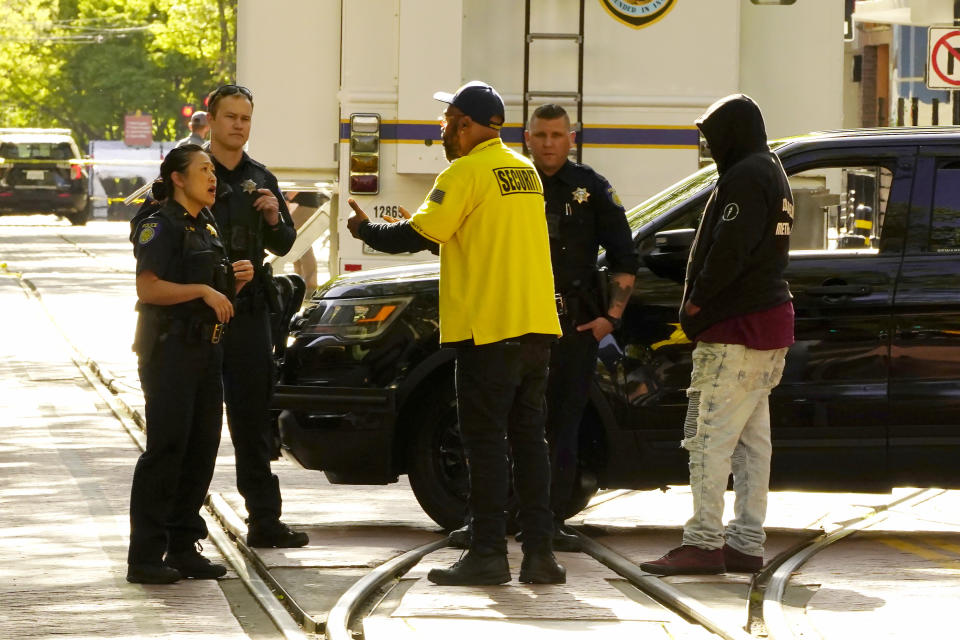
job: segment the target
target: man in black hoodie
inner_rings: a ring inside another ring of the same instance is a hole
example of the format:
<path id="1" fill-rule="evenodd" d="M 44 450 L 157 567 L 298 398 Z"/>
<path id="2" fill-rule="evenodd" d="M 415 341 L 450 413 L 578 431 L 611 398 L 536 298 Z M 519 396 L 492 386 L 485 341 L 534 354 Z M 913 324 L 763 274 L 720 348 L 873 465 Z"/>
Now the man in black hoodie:
<path id="1" fill-rule="evenodd" d="M 786 351 L 793 342 L 794 314 L 789 287 L 783 275 L 788 259 L 789 241 L 793 220 L 793 201 L 788 180 L 777 156 L 769 151 L 763 119 L 757 103 L 740 93 L 716 101 L 696 123 L 708 143 L 720 177 L 706 205 L 689 258 L 680 321 L 687 336 L 695 343 L 689 400 L 682 445 L 688 452 L 694 514 L 684 527 L 683 544 L 657 560 L 640 565 L 643 570 L 660 575 L 721 573 L 725 571 L 755 572 L 762 568 L 765 518 L 771 450 L 768 396 L 781 379 Z M 723 529 L 723 495 L 732 469 L 736 496 L 734 519 Z"/>

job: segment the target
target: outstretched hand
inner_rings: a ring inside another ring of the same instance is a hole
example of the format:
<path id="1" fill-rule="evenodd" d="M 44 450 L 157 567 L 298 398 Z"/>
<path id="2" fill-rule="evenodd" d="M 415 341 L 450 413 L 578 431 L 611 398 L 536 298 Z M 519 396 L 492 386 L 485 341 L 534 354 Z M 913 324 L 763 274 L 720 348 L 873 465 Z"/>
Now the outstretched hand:
<path id="1" fill-rule="evenodd" d="M 410 219 L 412 214 L 402 206 L 398 206 L 398 209 L 403 219 Z M 384 220 L 389 223 L 394 223 L 399 221 L 402 219 L 396 217 L 387 215 L 383 215 Z"/>
<path id="2" fill-rule="evenodd" d="M 360 239 L 359 232 L 359 228 L 364 221 L 369 221 L 369 217 L 366 214 L 353 198 L 348 198 L 347 202 L 354 212 L 347 220 L 347 226 L 349 231 L 354 238 Z"/>

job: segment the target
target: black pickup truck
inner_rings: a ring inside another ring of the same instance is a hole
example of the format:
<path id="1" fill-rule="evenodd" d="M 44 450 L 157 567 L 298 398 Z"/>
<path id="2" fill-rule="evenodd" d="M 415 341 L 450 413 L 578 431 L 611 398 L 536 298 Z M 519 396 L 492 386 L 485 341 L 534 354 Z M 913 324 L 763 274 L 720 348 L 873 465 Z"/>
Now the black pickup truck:
<path id="1" fill-rule="evenodd" d="M 904 485 L 960 487 L 960 227 L 960 131 L 949 128 L 902 128 L 824 132 L 778 141 L 772 145 L 787 170 L 796 202 L 788 277 L 796 306 L 796 343 L 788 353 L 784 379 L 771 397 L 774 489 L 881 490 Z M 437 523 L 450 529 L 461 525 L 467 489 L 466 470 L 458 436 L 452 352 L 438 347 L 437 298 L 438 264 L 424 264 L 344 275 L 324 284 L 292 324 L 275 399 L 283 448 L 305 468 L 323 470 L 333 483 L 384 484 L 407 474 L 421 506 Z M 717 173 L 710 165 L 627 212 L 643 262 L 622 328 L 602 341 L 589 403 L 580 431 L 582 457 L 578 495 L 568 507 L 568 516 L 579 511 L 598 488 L 651 488 L 687 482 L 686 453 L 680 445 L 692 346 L 677 325 L 682 275 L 693 233 Z"/>

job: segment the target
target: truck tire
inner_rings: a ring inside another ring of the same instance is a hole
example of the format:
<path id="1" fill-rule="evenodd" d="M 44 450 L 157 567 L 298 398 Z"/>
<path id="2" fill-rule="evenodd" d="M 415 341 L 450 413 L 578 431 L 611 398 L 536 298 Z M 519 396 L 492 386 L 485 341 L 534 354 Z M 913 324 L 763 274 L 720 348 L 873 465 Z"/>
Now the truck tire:
<path id="1" fill-rule="evenodd" d="M 444 529 L 451 530 L 461 527 L 465 522 L 469 489 L 468 472 L 459 432 L 455 390 L 452 383 L 442 383 L 433 395 L 424 400 L 425 404 L 417 416 L 415 429 L 407 443 L 406 457 L 409 480 L 417 500 L 427 515 Z M 563 520 L 572 517 L 584 509 L 598 490 L 596 476 L 585 468 L 577 476 L 574 492 L 564 511 Z M 511 498 L 509 511 L 508 534 L 519 530 L 515 518 L 515 504 Z"/>
<path id="2" fill-rule="evenodd" d="M 73 226 L 85 226 L 88 221 L 91 214 L 92 205 L 90 200 L 88 199 L 86 204 L 82 210 L 68 214 L 65 216 Z"/>
<path id="3" fill-rule="evenodd" d="M 417 415 L 415 425 L 406 446 L 406 455 L 408 475 L 414 494 L 425 513 L 444 529 L 451 530 L 463 526 L 466 515 L 469 487 L 467 465 L 460 438 L 455 390 L 450 380 L 434 388 L 435 393 L 423 399 L 424 405 Z"/>
<path id="4" fill-rule="evenodd" d="M 589 503 L 598 490 L 597 482 L 595 475 L 585 469 L 581 469 L 576 479 L 573 494 L 570 500 L 565 506 L 565 508 L 559 519 L 566 520 L 573 517 L 582 511 Z"/>

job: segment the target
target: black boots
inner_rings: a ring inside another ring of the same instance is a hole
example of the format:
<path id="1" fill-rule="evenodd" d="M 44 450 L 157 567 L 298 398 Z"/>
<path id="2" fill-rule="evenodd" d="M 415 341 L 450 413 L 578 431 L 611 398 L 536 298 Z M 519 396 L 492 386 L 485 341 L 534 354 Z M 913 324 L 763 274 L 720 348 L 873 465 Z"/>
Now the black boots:
<path id="1" fill-rule="evenodd" d="M 165 565 L 139 564 L 129 564 L 126 578 L 127 582 L 142 584 L 171 584 L 177 582 L 183 577 L 177 569 Z"/>
<path id="2" fill-rule="evenodd" d="M 306 533 L 295 531 L 279 520 L 249 523 L 246 540 L 247 546 L 261 548 L 296 548 L 308 545 L 309 539 Z"/>
<path id="3" fill-rule="evenodd" d="M 448 542 L 452 547 L 462 549 L 469 549 L 472 539 L 472 533 L 470 525 L 468 524 L 460 528 L 452 531 L 448 535 Z"/>
<path id="4" fill-rule="evenodd" d="M 460 560 L 447 569 L 434 569 L 430 570 L 427 577 L 432 582 L 439 585 L 454 586 L 479 585 L 497 585 L 509 582 L 511 578 L 506 553 L 485 554 L 470 550 Z"/>
<path id="5" fill-rule="evenodd" d="M 428 579 L 435 584 L 448 586 L 493 585 L 504 584 L 512 580 L 506 555 L 501 553 L 485 554 L 469 550 L 460 560 L 447 569 L 432 569 L 428 574 Z M 557 562 L 551 551 L 532 551 L 524 554 L 519 577 L 519 582 L 534 584 L 564 584 L 566 577 L 566 569 Z"/>
<path id="6" fill-rule="evenodd" d="M 548 551 L 532 551 L 524 553 L 519 576 L 520 583 L 545 584 L 564 584 L 566 580 L 566 569 L 558 563 L 552 552 Z"/>
<path id="7" fill-rule="evenodd" d="M 215 579 L 223 576 L 228 571 L 225 566 L 214 563 L 199 553 L 202 548 L 197 542 L 197 548 L 176 552 L 167 552 L 165 559 L 165 563 L 177 571 L 185 578 L 208 579 Z"/>

